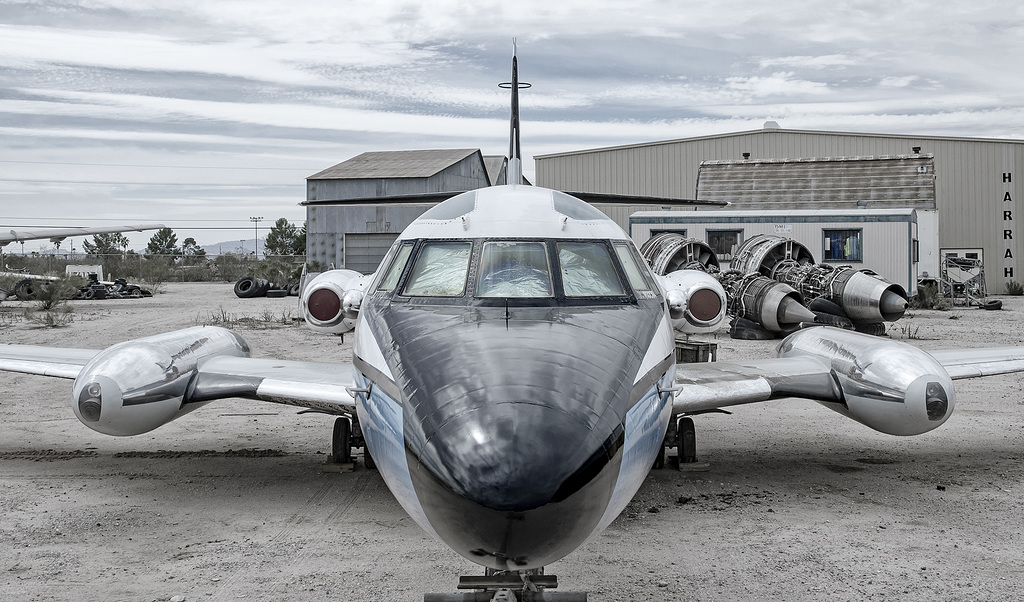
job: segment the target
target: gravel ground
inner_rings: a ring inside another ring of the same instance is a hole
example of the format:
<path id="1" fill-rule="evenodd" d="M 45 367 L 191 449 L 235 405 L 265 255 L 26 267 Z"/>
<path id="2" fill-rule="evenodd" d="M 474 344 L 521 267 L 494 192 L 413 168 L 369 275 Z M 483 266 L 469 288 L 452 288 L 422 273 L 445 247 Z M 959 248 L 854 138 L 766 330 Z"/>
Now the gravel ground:
<path id="1" fill-rule="evenodd" d="M 238 400 L 219 401 L 147 435 L 111 438 L 82 427 L 70 411 L 70 381 L 0 373 L 0 582 L 9 600 L 422 600 L 423 591 L 453 591 L 459 574 L 480 574 L 480 570 L 422 532 L 397 504 L 375 471 L 323 472 L 330 444 L 331 419 L 283 406 Z M 813 403 L 790 400 L 736 408 L 732 415 L 714 414 L 697 417 L 698 455 L 706 471 L 653 470 L 633 502 L 607 530 L 547 571 L 559 575 L 562 590 L 589 590 L 591 600 L 1019 600 L 1024 582 L 1023 375 L 959 381 L 957 411 L 942 428 L 917 438 L 898 438 L 875 433 Z M 59 329 L 38 328 L 20 317 L 27 303 L 0 304 L 0 336 L 5 342 L 93 348 L 195 324 L 229 323 L 249 341 L 257 356 L 326 361 L 350 359 L 351 339 L 318 335 L 294 323 L 296 298 L 241 300 L 227 284 L 169 284 L 152 299 L 74 302 L 74 323 Z M 1024 298 L 1003 297 L 1004 310 L 915 311 L 890 328 L 890 335 L 927 349 L 1024 345 Z M 716 337 L 719 361 L 768 356 L 775 344 L 732 340 L 723 333 Z"/>

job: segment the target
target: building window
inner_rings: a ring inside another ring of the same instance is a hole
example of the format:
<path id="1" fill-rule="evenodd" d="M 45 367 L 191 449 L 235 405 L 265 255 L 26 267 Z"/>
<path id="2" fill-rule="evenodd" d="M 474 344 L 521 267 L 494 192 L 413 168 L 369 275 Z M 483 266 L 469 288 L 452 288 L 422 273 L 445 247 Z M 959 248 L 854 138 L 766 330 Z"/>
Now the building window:
<path id="1" fill-rule="evenodd" d="M 830 262 L 863 262 L 862 229 L 854 230 L 823 230 L 823 261 Z"/>
<path id="2" fill-rule="evenodd" d="M 717 258 L 720 262 L 725 261 L 731 261 L 736 250 L 743 240 L 743 230 L 706 230 L 707 243 L 716 254 Z"/>

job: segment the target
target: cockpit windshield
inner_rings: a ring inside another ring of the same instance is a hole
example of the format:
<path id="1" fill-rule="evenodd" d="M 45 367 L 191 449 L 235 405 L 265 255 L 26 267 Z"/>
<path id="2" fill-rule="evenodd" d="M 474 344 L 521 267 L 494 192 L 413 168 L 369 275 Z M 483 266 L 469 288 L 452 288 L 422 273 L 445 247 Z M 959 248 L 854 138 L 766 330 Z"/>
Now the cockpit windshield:
<path id="1" fill-rule="evenodd" d="M 503 241 L 491 241 L 483 245 L 479 271 L 480 275 L 477 291 L 477 297 L 551 297 L 553 291 L 545 244 L 541 242 Z"/>
<path id="2" fill-rule="evenodd" d="M 557 242 L 558 254 L 564 290 L 567 297 L 616 296 L 625 294 L 622 284 L 614 268 L 607 246 L 601 242 Z"/>
<path id="3" fill-rule="evenodd" d="M 461 242 L 428 242 L 423 244 L 418 254 L 404 291 L 408 296 L 429 296 L 450 297 L 463 295 L 465 288 L 472 246 L 470 240 Z"/>
<path id="4" fill-rule="evenodd" d="M 571 299 L 580 304 L 590 297 L 599 303 L 613 302 L 608 298 L 633 296 L 646 299 L 652 296 L 650 278 L 631 245 L 625 241 L 590 240 L 480 239 L 474 240 L 442 240 L 402 241 L 393 248 L 386 262 L 375 290 L 388 293 L 398 290 L 400 297 L 463 297 L 467 299 L 522 299 L 521 304 L 530 299 Z"/>

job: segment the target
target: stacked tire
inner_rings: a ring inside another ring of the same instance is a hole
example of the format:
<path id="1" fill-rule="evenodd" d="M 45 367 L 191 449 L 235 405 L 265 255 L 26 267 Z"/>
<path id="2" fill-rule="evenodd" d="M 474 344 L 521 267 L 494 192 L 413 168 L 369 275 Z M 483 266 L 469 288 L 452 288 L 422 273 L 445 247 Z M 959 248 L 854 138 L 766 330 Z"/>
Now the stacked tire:
<path id="1" fill-rule="evenodd" d="M 239 279 L 234 286 L 234 294 L 240 298 L 270 297 L 275 298 L 298 295 L 298 284 L 281 287 L 264 279 L 251 276 L 246 276 Z"/>

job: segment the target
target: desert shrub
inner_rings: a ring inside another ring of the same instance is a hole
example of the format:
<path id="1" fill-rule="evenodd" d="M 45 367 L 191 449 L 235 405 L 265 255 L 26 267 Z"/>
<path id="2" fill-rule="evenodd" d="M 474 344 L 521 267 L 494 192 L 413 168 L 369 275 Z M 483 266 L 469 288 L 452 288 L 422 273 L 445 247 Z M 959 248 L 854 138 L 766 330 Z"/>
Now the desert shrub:
<path id="1" fill-rule="evenodd" d="M 61 301 L 60 303 L 46 310 L 26 308 L 23 314 L 24 319 L 41 327 L 52 328 L 62 327 L 72 323 L 74 319 L 73 308 L 65 301 Z"/>
<path id="2" fill-rule="evenodd" d="M 919 285 L 917 294 L 909 299 L 909 306 L 913 309 L 928 309 L 947 310 L 951 305 L 950 300 L 941 295 L 937 285 L 931 284 Z"/>
<path id="3" fill-rule="evenodd" d="M 1010 281 L 1005 284 L 1006 294 L 1008 295 L 1015 296 L 1019 296 L 1024 295 L 1024 285 L 1019 282 L 1015 281 Z"/>

